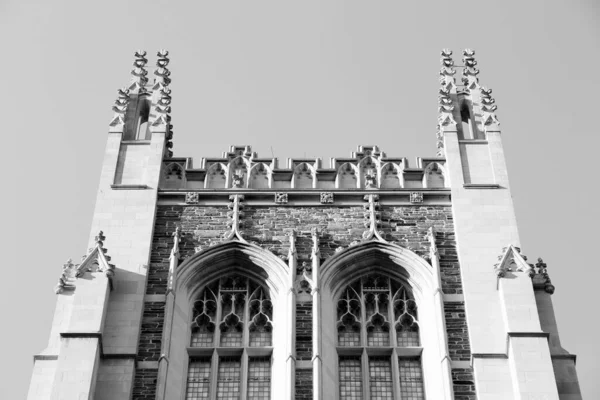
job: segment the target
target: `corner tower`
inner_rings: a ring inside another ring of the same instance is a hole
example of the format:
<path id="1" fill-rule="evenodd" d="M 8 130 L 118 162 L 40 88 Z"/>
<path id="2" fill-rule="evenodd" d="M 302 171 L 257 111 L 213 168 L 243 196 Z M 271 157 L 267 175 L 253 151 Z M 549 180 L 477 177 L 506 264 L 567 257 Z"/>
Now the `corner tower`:
<path id="1" fill-rule="evenodd" d="M 438 154 L 445 156 L 451 184 L 452 206 L 471 342 L 472 360 L 480 399 L 497 398 L 529 399 L 538 396 L 550 399 L 581 399 L 575 369 L 575 356 L 569 354 L 560 345 L 550 297 L 554 289 L 550 282 L 545 265 L 541 260 L 535 265 L 526 263 L 527 258 L 520 253 L 521 244 L 510 189 L 495 102 L 491 95 L 493 91 L 480 85 L 474 51 L 466 48 L 463 52 L 462 84 L 457 86 L 454 77 L 455 71 L 451 50 L 442 51 L 440 78 L 438 134 Z"/>
<path id="2" fill-rule="evenodd" d="M 134 376 L 134 365 L 138 349 L 147 274 L 153 233 L 160 173 L 164 159 L 171 156 L 172 127 L 170 123 L 171 100 L 169 86 L 168 51 L 158 51 L 154 78 L 151 83 L 148 77 L 146 51 L 136 51 L 131 83 L 119 91 L 113 108 L 114 116 L 110 123 L 89 242 L 90 251 L 80 265 L 74 265 L 70 261 L 65 265 L 56 290 L 59 295 L 48 346 L 36 357 L 28 399 L 106 399 L 129 398 Z M 106 253 L 105 242 L 110 249 L 110 258 Z"/>

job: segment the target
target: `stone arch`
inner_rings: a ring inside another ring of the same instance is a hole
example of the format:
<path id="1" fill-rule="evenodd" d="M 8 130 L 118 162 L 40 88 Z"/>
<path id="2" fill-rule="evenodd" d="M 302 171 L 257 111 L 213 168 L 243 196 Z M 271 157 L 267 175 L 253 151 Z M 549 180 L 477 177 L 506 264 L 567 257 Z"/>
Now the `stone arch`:
<path id="1" fill-rule="evenodd" d="M 273 325 L 277 333 L 273 335 L 272 372 L 272 384 L 271 393 L 281 393 L 286 380 L 285 371 L 286 338 L 293 333 L 287 331 L 285 300 L 289 286 L 289 268 L 280 258 L 256 245 L 234 241 L 230 241 L 213 246 L 197 253 L 186 260 L 177 268 L 174 295 L 174 308 L 170 338 L 171 344 L 167 357 L 169 361 L 167 377 L 165 398 L 183 398 L 185 393 L 187 370 L 190 357 L 187 351 L 191 336 L 191 319 L 193 304 L 196 298 L 207 285 L 228 274 L 235 274 L 247 277 L 264 286 L 268 291 L 273 304 Z"/>
<path id="2" fill-rule="evenodd" d="M 425 167 L 423 178 L 423 188 L 446 188 L 446 173 L 445 169 L 441 164 L 436 162 L 432 162 Z"/>
<path id="3" fill-rule="evenodd" d="M 389 162 L 387 163 L 383 163 L 380 170 L 380 174 L 379 178 L 380 188 L 391 188 L 395 189 L 403 187 L 402 176 L 402 171 L 399 165 Z"/>
<path id="4" fill-rule="evenodd" d="M 401 283 L 412 292 L 419 309 L 419 323 L 421 335 L 421 346 L 428 350 L 421 352 L 421 357 L 425 382 L 426 398 L 445 398 L 443 392 L 444 373 L 439 367 L 439 355 L 445 351 L 446 342 L 438 340 L 443 329 L 443 313 L 438 312 L 434 296 L 437 286 L 433 267 L 426 261 L 415 253 L 398 245 L 373 241 L 369 241 L 346 249 L 334 255 L 321 266 L 322 322 L 320 328 L 322 340 L 322 354 L 323 366 L 322 371 L 323 393 L 339 393 L 339 379 L 338 360 L 341 355 L 337 349 L 337 300 L 346 287 L 360 278 L 374 273 L 389 277 Z"/>
<path id="5" fill-rule="evenodd" d="M 207 169 L 205 178 L 204 187 L 207 188 L 226 188 L 228 168 L 224 163 L 214 163 Z"/>
<path id="6" fill-rule="evenodd" d="M 371 188 L 375 188 L 379 186 L 379 182 L 380 168 L 381 164 L 380 160 L 375 157 L 370 156 L 366 156 L 358 162 L 358 167 L 360 183 L 360 188 L 367 188 L 368 186 Z M 367 181 L 370 175 L 372 175 L 374 179 L 372 179 L 373 184 L 369 185 Z"/>
<path id="7" fill-rule="evenodd" d="M 246 158 L 242 156 L 237 156 L 228 162 L 227 187 L 247 188 L 248 183 L 248 175 L 251 168 L 251 162 Z M 236 175 L 241 179 L 241 184 L 236 186 Z"/>
<path id="8" fill-rule="evenodd" d="M 359 171 L 357 166 L 350 163 L 343 163 L 338 169 L 335 185 L 336 188 L 345 189 L 353 189 L 358 187 L 358 173 Z"/>
<path id="9" fill-rule="evenodd" d="M 142 94 L 134 101 L 130 102 L 133 106 L 128 107 L 133 114 L 131 119 L 126 124 L 123 140 L 149 140 L 151 135 L 149 127 L 149 121 L 152 101 L 149 94 Z"/>
<path id="10" fill-rule="evenodd" d="M 168 164 L 164 168 L 162 178 L 162 188 L 180 188 L 185 187 L 185 178 L 183 166 L 181 164 L 173 162 Z"/>
<path id="11" fill-rule="evenodd" d="M 291 186 L 293 188 L 300 188 L 304 189 L 309 188 L 316 188 L 316 169 L 311 165 L 305 162 L 296 165 L 294 169 L 294 173 L 292 177 Z"/>
<path id="12" fill-rule="evenodd" d="M 260 162 L 255 164 L 251 166 L 248 181 L 248 188 L 260 189 L 269 188 L 272 186 L 272 171 L 271 167 L 264 163 Z"/>

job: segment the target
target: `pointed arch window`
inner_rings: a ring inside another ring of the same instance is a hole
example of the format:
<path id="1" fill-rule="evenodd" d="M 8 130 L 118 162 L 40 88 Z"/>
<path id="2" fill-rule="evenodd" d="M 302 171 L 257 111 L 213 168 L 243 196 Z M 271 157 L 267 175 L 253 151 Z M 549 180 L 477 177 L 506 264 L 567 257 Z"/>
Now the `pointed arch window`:
<path id="1" fill-rule="evenodd" d="M 211 283 L 202 290 L 193 305 L 189 353 L 190 359 L 188 370 L 186 399 L 261 399 L 271 399 L 271 364 L 273 327 L 272 320 L 272 304 L 267 291 L 261 285 L 249 278 L 239 275 L 229 275 Z"/>
<path id="2" fill-rule="evenodd" d="M 417 305 L 407 287 L 399 282 L 382 274 L 371 274 L 357 280 L 345 288 L 338 300 L 337 311 L 339 390 L 340 400 L 364 399 L 369 400 L 389 399 L 418 400 L 425 398 L 420 357 L 421 353 Z"/>

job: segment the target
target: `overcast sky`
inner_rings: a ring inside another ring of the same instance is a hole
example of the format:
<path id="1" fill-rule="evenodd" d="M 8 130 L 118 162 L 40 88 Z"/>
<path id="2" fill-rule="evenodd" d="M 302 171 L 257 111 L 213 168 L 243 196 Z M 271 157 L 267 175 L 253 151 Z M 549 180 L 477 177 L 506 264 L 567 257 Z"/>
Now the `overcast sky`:
<path id="1" fill-rule="evenodd" d="M 600 10 L 598 1 L 437 2 L 371 1 L 95 1 L 0 1 L 1 74 L 4 93 L 0 98 L 5 148 L 1 162 L 4 170 L 2 249 L 7 256 L 0 299 L 4 363 L 0 363 L 0 398 L 25 399 L 32 369 L 32 356 L 46 347 L 56 296 L 53 291 L 64 260 L 85 254 L 115 90 L 128 83 L 134 49 L 148 49 L 153 64 L 155 51 L 164 47 L 171 52 L 174 140 L 174 156 L 215 157 L 233 144 L 251 144 L 261 157 L 275 155 L 283 166 L 287 157 L 322 157 L 326 167 L 330 157 L 345 157 L 360 144 L 378 144 L 389 156 L 424 157 L 435 155 L 439 53 L 442 48 L 452 48 L 459 65 L 461 48 L 476 48 L 481 84 L 494 90 L 524 254 L 532 260 L 543 256 L 557 291 L 553 296 L 563 346 L 575 355 L 584 399 L 600 398 L 597 290 L 600 278 L 597 253 L 599 234 L 597 155 L 599 147 L 598 107 L 600 48 Z"/>

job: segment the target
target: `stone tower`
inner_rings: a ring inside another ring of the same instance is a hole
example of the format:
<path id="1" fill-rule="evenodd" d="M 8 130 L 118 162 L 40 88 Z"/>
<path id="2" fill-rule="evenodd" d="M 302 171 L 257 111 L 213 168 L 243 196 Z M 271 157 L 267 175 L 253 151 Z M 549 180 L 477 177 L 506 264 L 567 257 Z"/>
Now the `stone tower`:
<path id="1" fill-rule="evenodd" d="M 146 52 L 136 51 L 131 85 L 118 91 L 109 133 L 87 253 L 79 263 L 68 260 L 56 285 L 57 305 L 48 346 L 36 356 L 28 399 L 80 400 L 269 399 L 323 400 L 374 399 L 432 400 L 581 399 L 575 368 L 575 357 L 561 347 L 551 300 L 554 291 L 545 262 L 529 263 L 521 249 L 492 91 L 480 86 L 473 50 L 464 50 L 462 84 L 456 85 L 452 51 L 444 50 L 441 58 L 437 157 L 419 158 L 414 168 L 402 157 L 389 157 L 376 146 L 361 146 L 347 158 L 333 158 L 326 169 L 319 159 L 293 158 L 280 168 L 277 159 L 261 158 L 248 146 L 233 146 L 219 158 L 204 158 L 196 168 L 191 159 L 172 156 L 171 94 L 168 51 L 158 52 L 152 83 L 148 77 Z"/>

